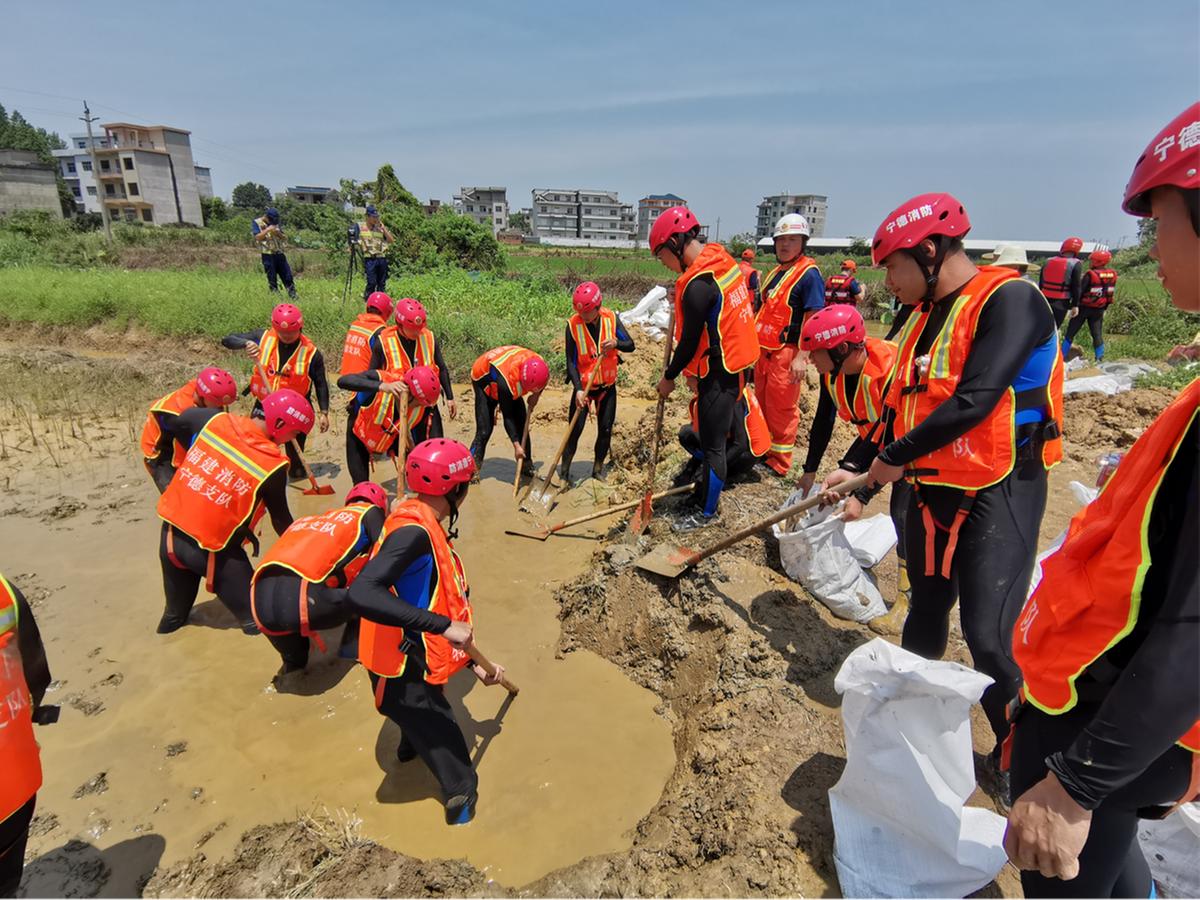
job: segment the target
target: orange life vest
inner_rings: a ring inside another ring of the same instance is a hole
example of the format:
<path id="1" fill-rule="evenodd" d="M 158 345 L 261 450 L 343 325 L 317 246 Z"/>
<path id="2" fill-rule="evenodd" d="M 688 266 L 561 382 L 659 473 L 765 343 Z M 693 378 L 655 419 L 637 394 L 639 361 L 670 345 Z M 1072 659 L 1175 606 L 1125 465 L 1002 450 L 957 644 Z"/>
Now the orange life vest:
<path id="1" fill-rule="evenodd" d="M 930 314 L 918 308 L 908 319 L 899 337 L 895 369 L 886 405 L 895 409 L 894 438 L 900 439 L 928 417 L 943 402 L 953 395 L 972 347 L 978 318 L 987 302 L 1004 282 L 1020 278 L 1013 269 L 984 265 L 953 301 L 942 329 L 928 348 L 928 363 L 915 359 L 915 348 Z M 1017 429 L 1014 421 L 1018 403 L 1012 386 L 983 421 L 955 441 L 913 461 L 905 474 L 910 481 L 934 485 L 944 485 L 974 491 L 998 483 L 1012 471 L 1016 460 Z M 1043 441 L 1042 462 L 1048 470 L 1062 459 L 1062 394 L 1063 374 L 1061 354 L 1055 354 L 1045 398 L 1047 419 L 1055 422 L 1058 434 Z"/>
<path id="2" fill-rule="evenodd" d="M 401 503 L 387 519 L 372 552 L 373 557 L 391 532 L 412 525 L 422 528 L 427 534 L 431 543 L 436 573 L 436 589 L 431 599 L 430 611 L 449 617 L 453 620 L 471 622 L 472 614 L 464 569 L 441 525 L 429 507 L 416 498 Z M 404 674 L 408 655 L 401 649 L 405 639 L 404 629 L 375 623 L 365 618 L 361 620 L 359 639 L 359 660 L 368 671 L 384 677 L 395 677 Z M 469 656 L 463 651 L 456 649 L 441 635 L 418 632 L 425 649 L 425 681 L 434 684 L 442 684 L 469 663 Z M 401 597 L 396 602 L 408 602 Z"/>
<path id="3" fill-rule="evenodd" d="M 789 300 L 792 289 L 809 270 L 816 267 L 815 261 L 806 256 L 802 256 L 788 267 L 777 265 L 764 279 L 763 301 L 755 322 L 758 342 L 762 350 L 771 351 L 781 349 L 784 345 L 781 336 L 784 329 L 788 327 L 792 319 L 792 311 Z M 771 281 L 781 275 L 773 285 Z"/>
<path id="4" fill-rule="evenodd" d="M 568 322 L 577 351 L 576 361 L 581 383 L 585 386 L 590 383 L 592 370 L 599 358 L 600 370 L 593 385 L 593 389 L 608 387 L 616 384 L 619 359 L 616 349 L 601 354 L 599 344 L 616 339 L 617 319 L 615 312 L 606 308 L 601 308 L 600 315 L 599 342 L 593 338 L 589 329 L 578 314 L 573 315 Z"/>
<path id="5" fill-rule="evenodd" d="M 857 297 L 851 293 L 850 287 L 856 278 L 852 275 L 839 273 L 830 276 L 825 283 L 825 301 L 827 305 L 838 303 L 849 304 L 856 304 Z"/>
<path id="6" fill-rule="evenodd" d="M 520 373 L 522 365 L 528 360 L 538 355 L 534 351 L 514 345 L 505 345 L 488 351 L 479 357 L 472 366 L 471 377 L 474 382 L 487 376 L 491 367 L 495 367 L 505 381 L 514 399 L 522 396 L 524 392 L 520 382 Z M 485 393 L 494 400 L 498 397 L 498 392 L 494 383 L 485 386 Z"/>
<path id="7" fill-rule="evenodd" d="M 32 698 L 24 676 L 24 670 L 18 644 L 18 609 L 14 590 L 0 574 L 0 758 L 3 762 L 0 777 L 0 822 L 5 821 L 27 803 L 41 787 L 43 780 L 39 749 L 34 737 L 32 718 Z"/>
<path id="8" fill-rule="evenodd" d="M 359 313 L 349 327 L 344 341 L 339 376 L 361 373 L 370 367 L 371 352 L 370 342 L 373 337 L 386 327 L 386 320 L 375 312 Z"/>
<path id="9" fill-rule="evenodd" d="M 1043 577 L 1018 618 L 1013 637 L 1013 655 L 1024 677 L 1024 698 L 1048 714 L 1062 714 L 1077 704 L 1076 679 L 1133 630 L 1139 618 L 1144 577 L 1153 560 L 1149 556 L 1147 531 L 1155 499 L 1169 467 L 1199 411 L 1200 378 L 1183 390 L 1132 446 L 1097 498 L 1072 518 L 1064 544 L 1043 562 Z M 1200 725 L 1197 721 L 1178 741 L 1193 752 L 1200 752 Z"/>
<path id="10" fill-rule="evenodd" d="M 279 362 L 279 336 L 272 327 L 264 333 L 260 346 L 259 360 L 260 366 L 256 366 L 250 384 L 250 391 L 260 401 L 270 393 L 285 388 L 294 390 L 307 398 L 312 384 L 309 369 L 317 351 L 312 341 L 302 334 L 299 339 L 299 345 L 281 369 Z M 260 375 L 260 368 L 265 370 L 270 383 L 265 386 Z"/>
<path id="11" fill-rule="evenodd" d="M 172 480 L 158 501 L 157 511 L 160 518 L 192 537 L 203 548 L 212 552 L 221 551 L 240 528 L 250 522 L 254 513 L 259 490 L 272 473 L 289 463 L 284 450 L 267 438 L 250 418 L 228 413 L 219 413 L 208 422 L 197 436 Z"/>
<path id="12" fill-rule="evenodd" d="M 359 409 L 353 425 L 353 432 L 372 453 L 386 453 L 395 442 L 398 430 L 396 400 L 392 395 L 378 390 L 370 402 Z M 414 429 L 427 410 L 410 399 L 407 413 L 409 430 Z M 377 371 L 381 381 L 387 384 L 398 381 L 404 376 L 402 371 L 384 369 Z"/>
<path id="13" fill-rule="evenodd" d="M 749 288 L 751 276 L 755 274 L 757 270 L 754 265 L 743 260 L 738 260 L 738 266 L 747 281 L 747 285 Z"/>
<path id="14" fill-rule="evenodd" d="M 833 377 L 828 375 L 822 376 L 824 387 L 835 403 L 839 417 L 855 426 L 862 438 L 867 439 L 882 416 L 897 356 L 897 346 L 891 342 L 868 337 L 866 341 L 867 359 L 861 372 L 858 376 L 854 394 L 848 395 L 846 389 L 848 379 L 844 371 Z"/>
<path id="15" fill-rule="evenodd" d="M 367 512 L 377 507 L 366 501 L 358 501 L 349 505 L 330 510 L 322 514 L 306 516 L 296 519 L 264 555 L 252 579 L 253 584 L 268 566 L 278 566 L 289 570 L 309 582 L 324 583 L 334 575 L 338 565 L 352 551 L 362 535 L 362 521 Z M 357 560 L 344 567 L 345 577 L 344 584 L 349 585 L 367 559 L 368 548 L 363 551 L 362 562 L 351 568 Z M 342 580 L 334 577 L 332 586 L 337 586 Z"/>
<path id="16" fill-rule="evenodd" d="M 749 291 L 747 280 L 734 260 L 721 244 L 706 244 L 696 260 L 675 282 L 675 319 L 674 338 L 677 343 L 682 336 L 684 323 L 683 300 L 687 286 L 694 279 L 703 275 L 712 275 L 721 296 L 717 317 L 717 328 L 720 344 L 720 360 L 725 371 L 734 374 L 754 365 L 759 355 L 758 341 L 755 335 L 753 299 Z M 684 374 L 704 378 L 709 371 L 710 341 L 707 326 L 703 330 L 695 355 L 684 368 Z"/>
<path id="17" fill-rule="evenodd" d="M 160 398 L 152 404 L 141 434 L 140 445 L 144 459 L 148 461 L 158 456 L 158 444 L 163 434 L 157 414 L 164 413 L 177 416 L 182 412 L 195 406 L 195 397 L 197 382 L 193 379 L 177 390 Z M 173 441 L 172 467 L 179 468 L 187 449 L 177 441 Z"/>
<path id="18" fill-rule="evenodd" d="M 1089 269 L 1085 274 L 1088 283 L 1084 288 L 1080 302 L 1081 307 L 1103 309 L 1108 307 L 1115 299 L 1115 291 L 1118 278 L 1117 272 L 1111 268 Z"/>
<path id="19" fill-rule="evenodd" d="M 415 342 L 416 359 L 411 358 L 404 348 L 398 325 L 385 328 L 379 337 L 385 359 L 385 368 L 402 373 L 418 366 L 427 366 L 433 369 L 435 373 L 440 375 L 440 371 L 435 362 L 436 356 L 436 342 L 432 331 L 426 326 L 419 334 Z"/>
<path id="20" fill-rule="evenodd" d="M 746 410 L 743 420 L 743 426 L 746 431 L 751 452 L 756 457 L 764 457 L 771 448 L 771 440 L 770 431 L 752 385 L 748 384 L 743 387 L 742 394 L 742 399 L 745 404 Z"/>
<path id="21" fill-rule="evenodd" d="M 1083 264 L 1078 258 L 1072 257 L 1056 256 L 1047 261 L 1041 272 L 1039 286 L 1048 300 L 1066 302 L 1071 299 L 1070 292 L 1071 274 L 1074 268 Z"/>

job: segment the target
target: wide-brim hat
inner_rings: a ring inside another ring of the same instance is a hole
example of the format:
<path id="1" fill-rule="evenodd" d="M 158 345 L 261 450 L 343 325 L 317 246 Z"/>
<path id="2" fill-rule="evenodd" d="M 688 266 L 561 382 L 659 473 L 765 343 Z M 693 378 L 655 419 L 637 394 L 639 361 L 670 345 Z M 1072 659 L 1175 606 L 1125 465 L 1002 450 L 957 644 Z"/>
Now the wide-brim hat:
<path id="1" fill-rule="evenodd" d="M 1015 244 L 1000 244 L 990 253 L 983 254 L 982 258 L 994 266 L 1021 266 L 1032 267 L 1024 248 Z"/>

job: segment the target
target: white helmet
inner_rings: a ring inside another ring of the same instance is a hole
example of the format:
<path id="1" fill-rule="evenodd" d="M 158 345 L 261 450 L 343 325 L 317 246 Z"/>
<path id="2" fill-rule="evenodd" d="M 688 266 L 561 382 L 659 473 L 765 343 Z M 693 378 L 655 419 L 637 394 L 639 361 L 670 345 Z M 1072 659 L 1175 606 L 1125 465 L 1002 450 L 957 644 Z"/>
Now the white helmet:
<path id="1" fill-rule="evenodd" d="M 788 235 L 802 235 L 806 237 L 811 237 L 811 231 L 809 223 L 803 215 L 795 213 L 782 216 L 776 224 L 774 231 L 773 238 Z"/>

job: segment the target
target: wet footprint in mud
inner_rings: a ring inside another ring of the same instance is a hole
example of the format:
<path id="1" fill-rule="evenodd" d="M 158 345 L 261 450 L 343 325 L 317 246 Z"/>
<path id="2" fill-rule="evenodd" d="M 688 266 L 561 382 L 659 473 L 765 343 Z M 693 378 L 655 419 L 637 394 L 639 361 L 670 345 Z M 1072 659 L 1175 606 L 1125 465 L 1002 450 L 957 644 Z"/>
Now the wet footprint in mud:
<path id="1" fill-rule="evenodd" d="M 166 751 L 166 756 L 169 758 L 174 758 L 188 751 L 188 742 L 186 741 L 181 741 L 175 742 L 167 746 Z"/>
<path id="2" fill-rule="evenodd" d="M 103 712 L 105 708 L 102 702 L 85 696 L 81 694 L 72 694 L 65 697 L 65 703 L 69 706 L 81 712 L 86 716 L 90 717 Z"/>
<path id="3" fill-rule="evenodd" d="M 78 787 L 72 795 L 73 799 L 81 799 L 85 796 L 104 793 L 108 791 L 108 784 L 106 776 L 107 772 L 100 772 Z"/>

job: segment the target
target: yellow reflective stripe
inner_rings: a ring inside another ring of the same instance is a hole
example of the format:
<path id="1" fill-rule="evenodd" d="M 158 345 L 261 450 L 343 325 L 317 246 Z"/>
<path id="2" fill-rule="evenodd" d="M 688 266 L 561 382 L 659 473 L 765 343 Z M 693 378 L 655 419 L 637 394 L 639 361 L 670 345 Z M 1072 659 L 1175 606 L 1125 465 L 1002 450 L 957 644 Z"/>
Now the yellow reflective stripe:
<path id="1" fill-rule="evenodd" d="M 489 365 L 498 367 L 502 363 L 508 360 L 522 349 L 518 347 L 512 347 L 490 361 Z"/>
<path id="2" fill-rule="evenodd" d="M 931 356 L 928 379 L 949 377 L 949 358 L 953 341 L 952 337 L 956 332 L 958 319 L 972 298 L 972 294 L 962 294 L 956 300 L 952 309 L 934 342 L 934 349 Z"/>
<path id="3" fill-rule="evenodd" d="M 871 390 L 875 380 L 872 376 L 868 376 L 864 373 L 860 378 L 860 383 L 859 388 L 866 413 L 864 417 L 873 422 L 877 422 L 880 417 L 879 408 L 875 405 L 873 392 Z"/>
<path id="4" fill-rule="evenodd" d="M 423 359 L 423 364 L 430 366 L 434 366 L 435 356 L 435 352 L 434 339 L 432 333 L 427 328 L 420 333 L 419 342 L 420 354 Z"/>
<path id="5" fill-rule="evenodd" d="M 728 289 L 734 284 L 741 273 L 739 267 L 735 264 L 728 272 L 716 278 L 717 285 L 723 295 L 727 293 Z"/>
<path id="6" fill-rule="evenodd" d="M 231 459 L 247 472 L 260 480 L 266 479 L 268 472 L 260 466 L 252 461 L 225 441 L 209 431 L 206 427 L 202 432 L 199 439 L 206 441 Z"/>
<path id="7" fill-rule="evenodd" d="M 772 451 L 778 453 L 791 453 L 794 449 L 794 445 L 788 444 L 780 444 L 772 443 L 770 446 Z"/>
<path id="8" fill-rule="evenodd" d="M 349 329 L 350 332 L 355 332 L 365 337 L 369 340 L 374 334 L 376 330 L 360 325 L 352 324 Z"/>
<path id="9" fill-rule="evenodd" d="M 16 629 L 18 624 L 19 610 L 16 602 L 15 593 L 11 585 L 4 576 L 0 573 L 0 602 L 6 603 L 0 610 L 0 635 Z"/>

